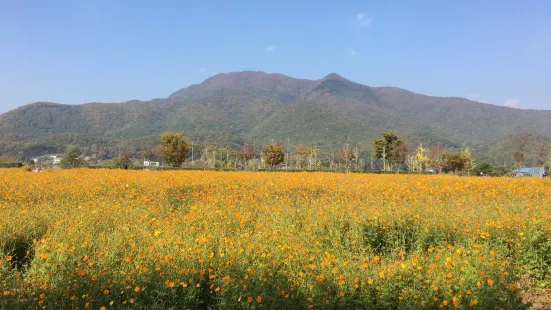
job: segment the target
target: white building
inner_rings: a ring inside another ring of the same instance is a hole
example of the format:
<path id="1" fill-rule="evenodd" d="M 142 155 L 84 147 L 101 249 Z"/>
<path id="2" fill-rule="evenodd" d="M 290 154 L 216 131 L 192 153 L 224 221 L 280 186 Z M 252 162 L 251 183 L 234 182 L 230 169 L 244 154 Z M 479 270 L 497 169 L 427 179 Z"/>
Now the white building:
<path id="1" fill-rule="evenodd" d="M 149 161 L 144 161 L 143 166 L 147 168 L 151 167 L 155 167 L 154 168 L 160 167 L 160 163 L 159 162 Z"/>

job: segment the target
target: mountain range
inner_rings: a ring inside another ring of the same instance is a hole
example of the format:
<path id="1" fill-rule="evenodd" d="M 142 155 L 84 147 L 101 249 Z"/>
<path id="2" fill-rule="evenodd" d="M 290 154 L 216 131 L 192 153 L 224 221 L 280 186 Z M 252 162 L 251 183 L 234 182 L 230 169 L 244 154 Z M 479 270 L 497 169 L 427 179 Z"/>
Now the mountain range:
<path id="1" fill-rule="evenodd" d="M 392 130 L 407 140 L 412 147 L 421 142 L 429 145 L 438 142 L 452 149 L 470 146 L 479 155 L 493 161 L 511 157 L 504 140 L 515 131 L 524 130 L 548 140 L 551 130 L 551 111 L 516 109 L 471 101 L 463 98 L 429 96 L 394 87 L 371 87 L 348 80 L 333 72 L 320 80 L 297 79 L 280 74 L 247 71 L 218 74 L 199 84 L 178 90 L 166 98 L 147 101 L 134 100 L 121 103 L 89 103 L 78 105 L 68 105 L 45 102 L 29 104 L 0 115 L 0 154 L 7 153 L 26 158 L 45 153 L 60 152 L 69 143 L 86 149 L 92 145 L 113 149 L 122 144 L 132 148 L 136 152 L 158 142 L 158 135 L 165 131 L 182 131 L 194 141 L 207 141 L 239 147 L 247 137 L 259 143 L 269 143 L 272 139 L 293 144 L 317 144 L 321 149 L 332 150 L 348 141 L 368 151 L 372 139 L 386 130 Z M 492 154 L 493 151 L 507 154 Z"/>

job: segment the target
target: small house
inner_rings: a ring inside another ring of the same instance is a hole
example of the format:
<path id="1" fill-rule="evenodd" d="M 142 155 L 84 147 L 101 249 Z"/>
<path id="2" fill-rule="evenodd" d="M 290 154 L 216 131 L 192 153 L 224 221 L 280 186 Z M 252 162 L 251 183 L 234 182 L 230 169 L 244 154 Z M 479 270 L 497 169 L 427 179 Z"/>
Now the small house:
<path id="1" fill-rule="evenodd" d="M 545 173 L 545 168 L 543 167 L 525 167 L 527 168 L 522 168 L 519 170 L 515 170 L 514 169 L 513 174 L 518 177 L 524 177 L 528 176 L 535 177 L 543 177 Z"/>

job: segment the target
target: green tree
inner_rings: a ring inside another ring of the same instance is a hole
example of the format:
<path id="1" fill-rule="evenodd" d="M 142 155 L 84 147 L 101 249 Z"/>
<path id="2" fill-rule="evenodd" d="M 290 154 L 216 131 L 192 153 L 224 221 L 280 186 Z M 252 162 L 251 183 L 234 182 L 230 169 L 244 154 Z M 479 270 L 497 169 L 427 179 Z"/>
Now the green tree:
<path id="1" fill-rule="evenodd" d="M 494 168 L 492 164 L 486 162 L 482 162 L 476 166 L 473 171 L 476 175 L 487 174 L 489 174 L 488 175 L 493 173 Z"/>
<path id="2" fill-rule="evenodd" d="M 271 169 L 280 164 L 285 160 L 285 155 L 283 149 L 283 145 L 280 143 L 271 143 L 273 144 L 264 145 L 263 148 L 263 153 L 262 158 L 264 162 L 265 163 L 270 166 Z"/>
<path id="3" fill-rule="evenodd" d="M 174 132 L 166 132 L 161 135 L 161 144 L 160 149 L 167 163 L 172 167 L 181 167 L 186 158 L 188 153 L 190 149 L 190 143 L 187 138 L 184 137 L 182 133 Z"/>
<path id="4" fill-rule="evenodd" d="M 399 164 L 403 164 L 406 160 L 408 152 L 408 148 L 406 143 L 398 137 L 395 133 L 391 132 L 384 132 L 382 138 L 378 138 L 374 139 L 372 143 L 373 149 L 373 156 L 382 160 L 383 162 L 383 170 L 387 171 L 392 170 L 393 166 Z"/>
<path id="5" fill-rule="evenodd" d="M 469 160 L 463 152 L 446 152 L 442 154 L 443 170 L 446 172 L 459 172 L 464 170 L 468 165 Z"/>
<path id="6" fill-rule="evenodd" d="M 62 156 L 62 158 L 60 164 L 62 168 L 73 168 L 78 167 L 82 164 L 81 163 L 78 157 L 79 155 L 79 149 L 74 146 L 71 145 L 67 146 Z"/>

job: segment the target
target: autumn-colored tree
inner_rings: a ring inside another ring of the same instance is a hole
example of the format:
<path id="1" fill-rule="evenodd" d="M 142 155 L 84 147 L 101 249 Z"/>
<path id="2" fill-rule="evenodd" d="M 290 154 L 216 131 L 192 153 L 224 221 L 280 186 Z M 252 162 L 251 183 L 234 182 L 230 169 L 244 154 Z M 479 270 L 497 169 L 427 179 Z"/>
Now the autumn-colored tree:
<path id="1" fill-rule="evenodd" d="M 256 157 L 257 153 L 254 144 L 251 140 L 246 140 L 241 150 L 237 152 L 237 157 L 243 166 L 243 167 L 247 168 L 247 163 Z"/>
<path id="2" fill-rule="evenodd" d="M 462 155 L 463 154 L 465 162 L 465 165 L 463 169 L 469 173 L 475 169 L 476 165 L 476 163 L 472 156 L 469 146 L 463 151 Z"/>
<path id="3" fill-rule="evenodd" d="M 416 154 L 415 155 L 418 166 L 417 169 L 418 172 L 422 172 L 424 169 L 429 160 L 428 156 L 427 155 L 427 150 L 422 146 L 424 145 L 420 144 L 419 145 L 416 150 Z"/>
<path id="4" fill-rule="evenodd" d="M 373 156 L 382 160 L 383 162 L 383 170 L 392 170 L 393 166 L 397 164 L 401 164 L 405 162 L 407 156 L 408 150 L 407 144 L 402 140 L 393 132 L 384 132 L 382 138 L 377 138 L 373 140 Z"/>
<path id="5" fill-rule="evenodd" d="M 186 158 L 188 153 L 190 149 L 190 142 L 184 137 L 182 133 L 174 132 L 166 132 L 161 135 L 161 145 L 160 149 L 166 161 L 170 166 L 175 167 L 181 167 Z"/>
<path id="6" fill-rule="evenodd" d="M 241 158 L 247 161 L 250 160 L 254 159 L 254 158 L 256 155 L 256 149 L 255 151 L 254 143 L 250 140 L 246 140 L 242 149 L 240 153 L 239 154 L 240 158 Z"/>
<path id="7" fill-rule="evenodd" d="M 297 144 L 299 145 L 296 145 L 295 154 L 295 161 L 296 169 L 303 169 L 304 166 L 308 160 L 312 152 L 312 147 L 310 146 L 305 145 L 301 144 Z"/>
<path id="8" fill-rule="evenodd" d="M 442 157 L 444 152 L 444 148 L 440 143 L 436 143 L 436 144 L 432 146 L 428 155 L 428 166 L 438 173 L 442 173 L 443 169 L 443 162 Z"/>
<path id="9" fill-rule="evenodd" d="M 263 148 L 263 153 L 262 158 L 264 162 L 265 163 L 270 166 L 271 169 L 275 168 L 275 167 L 283 162 L 285 158 L 285 154 L 283 149 L 283 145 L 280 143 L 271 143 L 273 144 L 264 145 Z"/>

